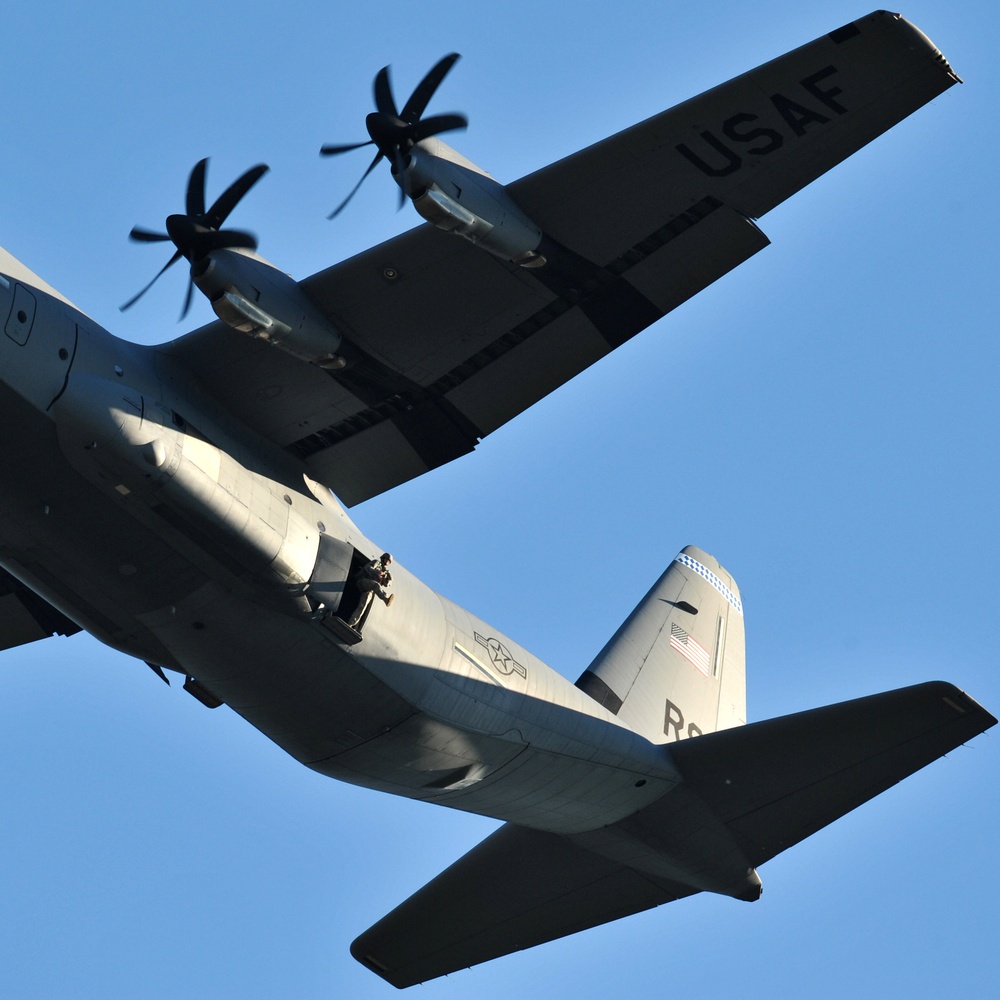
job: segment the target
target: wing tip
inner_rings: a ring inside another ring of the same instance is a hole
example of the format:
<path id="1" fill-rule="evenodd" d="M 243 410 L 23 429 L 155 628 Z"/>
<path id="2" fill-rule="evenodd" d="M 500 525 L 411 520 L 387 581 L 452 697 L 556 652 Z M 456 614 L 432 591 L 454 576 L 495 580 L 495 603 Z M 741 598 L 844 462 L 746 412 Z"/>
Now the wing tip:
<path id="1" fill-rule="evenodd" d="M 402 981 L 398 975 L 381 961 L 371 950 L 368 930 L 357 937 L 350 945 L 350 953 L 354 959 L 388 983 L 398 989 L 404 988 L 411 985 L 415 985 L 417 981 Z"/>
<path id="2" fill-rule="evenodd" d="M 981 727 L 976 734 L 986 731 L 996 725 L 998 720 L 975 699 L 966 692 L 950 682 L 939 680 L 927 682 L 927 687 L 936 689 L 937 694 L 944 703 L 958 715 L 963 716 L 967 715 L 978 717 Z"/>

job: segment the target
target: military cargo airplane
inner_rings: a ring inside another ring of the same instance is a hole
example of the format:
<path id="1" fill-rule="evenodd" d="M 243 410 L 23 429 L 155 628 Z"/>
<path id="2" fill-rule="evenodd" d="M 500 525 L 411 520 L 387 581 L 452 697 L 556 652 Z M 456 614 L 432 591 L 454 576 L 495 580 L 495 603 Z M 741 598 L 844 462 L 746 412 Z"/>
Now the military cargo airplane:
<path id="1" fill-rule="evenodd" d="M 205 160 L 189 176 L 184 212 L 167 217 L 165 233 L 135 227 L 134 240 L 174 245 L 161 274 L 183 258 L 191 266 L 184 313 L 196 289 L 208 298 L 219 320 L 156 348 L 116 339 L 8 253 L 0 250 L 0 398 L 10 434 L 2 442 L 6 467 L 33 470 L 0 482 L 0 648 L 82 629 L 166 675 L 177 672 L 189 692 L 210 708 L 226 703 L 296 759 L 326 776 L 503 820 L 505 825 L 353 942 L 354 957 L 400 988 L 701 891 L 757 900 L 761 864 L 997 722 L 967 694 L 940 680 L 762 722 L 746 721 L 743 601 L 735 580 L 711 554 L 684 548 L 574 685 L 489 625 L 431 591 L 363 534 L 344 509 L 473 451 L 477 442 L 768 244 L 755 219 L 960 80 L 924 34 L 897 15 L 878 11 L 655 117 L 505 186 L 438 138 L 466 123 L 462 115 L 424 115 L 456 56 L 439 61 L 400 109 L 385 70 L 376 76 L 368 141 L 322 147 L 327 156 L 376 147 L 362 180 L 382 162 L 426 224 L 297 283 L 258 254 L 255 238 L 224 223 L 267 168 L 252 168 L 207 205 Z M 364 600 L 381 587 L 387 604 Z"/>

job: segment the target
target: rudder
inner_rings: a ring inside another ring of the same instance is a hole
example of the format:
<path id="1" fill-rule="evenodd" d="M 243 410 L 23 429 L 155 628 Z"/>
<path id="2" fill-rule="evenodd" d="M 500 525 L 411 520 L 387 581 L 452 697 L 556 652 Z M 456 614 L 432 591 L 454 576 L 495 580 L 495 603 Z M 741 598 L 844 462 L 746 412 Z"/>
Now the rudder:
<path id="1" fill-rule="evenodd" d="M 736 582 L 712 556 L 691 545 L 679 554 L 577 682 L 577 686 L 615 714 L 625 724 L 654 743 L 665 743 L 746 723 L 745 695 L 745 640 L 742 603 Z"/>

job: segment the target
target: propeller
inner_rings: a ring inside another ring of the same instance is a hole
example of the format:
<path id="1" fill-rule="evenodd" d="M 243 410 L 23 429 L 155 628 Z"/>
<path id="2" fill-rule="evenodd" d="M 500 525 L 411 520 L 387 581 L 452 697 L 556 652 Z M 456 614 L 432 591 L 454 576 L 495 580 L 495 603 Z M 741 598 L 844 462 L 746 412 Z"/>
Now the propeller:
<path id="1" fill-rule="evenodd" d="M 193 264 L 207 256 L 213 250 L 228 248 L 257 249 L 257 240 L 251 233 L 241 230 L 220 228 L 239 202 L 268 170 L 268 166 L 260 164 L 247 171 L 228 187 L 206 211 L 205 204 L 205 189 L 208 158 L 199 161 L 191 171 L 186 192 L 186 214 L 175 214 L 168 216 L 165 222 L 167 233 L 153 232 L 136 225 L 129 234 L 131 240 L 142 243 L 172 242 L 176 248 L 174 254 L 148 284 L 120 308 L 123 312 L 141 298 L 164 272 L 183 257 Z M 181 318 L 185 317 L 191 305 L 194 284 L 190 277 Z"/>
<path id="2" fill-rule="evenodd" d="M 405 171 L 411 148 L 421 140 L 446 132 L 466 128 L 469 122 L 463 114 L 451 113 L 423 118 L 423 112 L 436 90 L 460 56 L 455 52 L 441 59 L 424 77 L 401 110 L 397 110 L 389 80 L 389 67 L 384 67 L 376 76 L 374 82 L 374 97 L 377 110 L 366 117 L 366 127 L 370 137 L 368 141 L 342 145 L 324 145 L 320 151 L 321 155 L 333 156 L 371 145 L 377 146 L 377 153 L 358 182 L 347 196 L 328 217 L 333 219 L 343 210 L 368 176 L 383 158 L 389 160 L 393 175 L 400 180 L 400 208 L 408 192 L 404 189 Z"/>

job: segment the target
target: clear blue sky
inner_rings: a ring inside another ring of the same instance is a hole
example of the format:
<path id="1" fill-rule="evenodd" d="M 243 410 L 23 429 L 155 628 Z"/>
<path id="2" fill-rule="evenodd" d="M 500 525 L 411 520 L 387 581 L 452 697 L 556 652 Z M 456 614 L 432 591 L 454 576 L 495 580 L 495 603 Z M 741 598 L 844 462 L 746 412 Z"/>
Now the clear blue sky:
<path id="1" fill-rule="evenodd" d="M 714 553 L 740 582 L 747 611 L 749 712 L 755 720 L 930 679 L 949 679 L 998 713 L 997 229 L 998 15 L 988 3 L 916 1 L 902 12 L 928 33 L 966 80 L 760 222 L 774 245 L 483 443 L 475 454 L 354 510 L 361 527 L 427 581 L 575 679 L 681 546 L 693 542 Z M 4 11 L 0 243 L 117 335 L 155 344 L 211 318 L 200 298 L 187 326 L 177 325 L 185 279 L 179 266 L 125 316 L 117 308 L 153 275 L 167 254 L 126 241 L 132 224 L 154 227 L 181 205 L 188 171 L 210 154 L 209 197 L 259 160 L 273 168 L 232 218 L 260 235 L 262 253 L 302 277 L 415 224 L 380 171 L 335 223 L 324 218 L 367 166 L 367 152 L 321 161 L 319 145 L 363 138 L 373 73 L 390 61 L 401 95 L 446 51 L 464 54 L 430 108 L 467 112 L 472 126 L 454 145 L 506 182 L 869 12 L 855 3 L 504 3 L 203 3 L 70 5 L 41 0 Z M 13 997 L 386 998 L 397 994 L 348 956 L 352 938 L 488 833 L 492 822 L 331 782 L 303 769 L 225 707 L 213 713 L 137 664 L 79 635 L 4 653 L 0 667 L 0 994 Z M 438 981 L 419 991 L 425 998 L 676 996 L 929 998 L 992 995 L 1000 974 L 996 935 L 999 738 L 983 736 L 762 868 L 765 896 L 755 905 L 703 895 Z"/>

